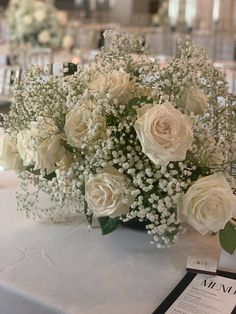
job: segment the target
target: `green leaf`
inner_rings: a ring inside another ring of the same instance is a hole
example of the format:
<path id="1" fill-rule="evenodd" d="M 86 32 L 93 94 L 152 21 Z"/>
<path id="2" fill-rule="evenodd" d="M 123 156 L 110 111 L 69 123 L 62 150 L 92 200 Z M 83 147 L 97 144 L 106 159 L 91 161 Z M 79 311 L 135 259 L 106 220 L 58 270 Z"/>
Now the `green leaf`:
<path id="1" fill-rule="evenodd" d="M 43 177 L 47 179 L 48 180 L 52 180 L 55 176 L 56 178 L 56 173 L 54 172 L 52 172 L 48 174 L 43 175 L 45 176 Z"/>
<path id="2" fill-rule="evenodd" d="M 232 255 L 234 252 L 236 248 L 236 230 L 232 224 L 228 222 L 223 230 L 220 230 L 219 237 L 222 248 L 230 254 Z"/>
<path id="3" fill-rule="evenodd" d="M 114 218 L 106 217 L 99 217 L 98 220 L 102 230 L 102 235 L 105 235 L 110 233 L 114 231 L 118 226 L 120 222 L 119 217 Z"/>

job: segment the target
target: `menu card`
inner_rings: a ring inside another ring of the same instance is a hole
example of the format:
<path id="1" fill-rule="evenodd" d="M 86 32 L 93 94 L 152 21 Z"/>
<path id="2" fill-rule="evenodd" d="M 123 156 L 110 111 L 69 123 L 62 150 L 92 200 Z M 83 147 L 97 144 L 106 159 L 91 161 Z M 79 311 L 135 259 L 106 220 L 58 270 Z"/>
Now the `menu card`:
<path id="1" fill-rule="evenodd" d="M 192 313 L 207 314 L 231 314 L 236 304 L 236 281 L 232 279 L 226 278 L 219 276 L 211 276 L 207 275 L 197 274 L 196 276 L 180 296 L 173 304 L 165 314 L 188 314 Z"/>
<path id="2" fill-rule="evenodd" d="M 236 280 L 216 275 L 209 275 L 188 273 L 183 279 L 166 299 L 153 313 L 154 314 L 230 314 L 236 314 Z"/>

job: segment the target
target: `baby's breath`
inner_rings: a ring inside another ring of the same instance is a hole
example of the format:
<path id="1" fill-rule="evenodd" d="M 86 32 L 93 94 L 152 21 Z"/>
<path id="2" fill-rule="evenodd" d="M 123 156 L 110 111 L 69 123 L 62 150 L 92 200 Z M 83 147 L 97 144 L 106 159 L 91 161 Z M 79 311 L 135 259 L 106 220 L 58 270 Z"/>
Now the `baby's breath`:
<path id="1" fill-rule="evenodd" d="M 205 53 L 190 42 L 186 42 L 179 47 L 176 57 L 161 69 L 158 60 L 151 60 L 146 56 L 141 55 L 143 48 L 141 39 L 107 31 L 104 38 L 110 42 L 109 48 L 104 49 L 90 67 L 80 67 L 76 73 L 65 77 L 61 74 L 57 76 L 46 74 L 37 67 L 33 67 L 22 80 L 17 82 L 15 88 L 15 99 L 9 115 L 4 118 L 3 127 L 14 139 L 21 130 L 29 129 L 30 122 L 38 121 L 38 117 L 53 119 L 57 132 L 62 133 L 61 142 L 66 152 L 65 158 L 58 163 L 53 173 L 43 174 L 32 165 L 27 167 L 22 174 L 22 192 L 18 194 L 18 208 L 31 217 L 59 221 L 81 213 L 89 214 L 85 197 L 85 188 L 87 179 L 112 166 L 127 179 L 126 195 L 132 196 L 132 202 L 127 214 L 118 218 L 126 222 L 134 218 L 145 223 L 147 231 L 153 238 L 152 242 L 159 248 L 170 247 L 185 230 L 177 214 L 177 203 L 180 196 L 187 191 L 194 181 L 215 172 L 224 172 L 232 188 L 235 188 L 235 180 L 228 174 L 229 164 L 235 160 L 236 133 L 235 114 L 236 116 L 235 97 L 227 92 L 227 85 L 222 74 L 215 69 L 208 61 Z M 171 161 L 165 165 L 152 162 L 148 155 L 144 151 L 134 127 L 138 117 L 137 111 L 145 105 L 159 106 L 168 101 L 184 115 L 191 125 L 194 140 L 183 161 Z M 208 111 L 196 116 L 181 105 L 182 97 L 193 85 L 208 97 Z M 85 108 L 92 118 L 88 121 L 83 120 L 74 134 L 70 129 L 70 123 L 66 135 L 64 127 L 69 114 L 75 108 Z M 52 204 L 49 208 L 40 208 L 39 203 L 40 191 L 47 193 Z M 113 77 L 116 70 L 128 82 L 126 86 L 116 85 L 116 81 L 106 80 Z M 84 137 L 80 142 L 69 140 L 69 136 L 77 136 L 81 131 Z M 91 87 L 91 81 L 99 85 L 103 79 L 103 86 Z M 34 191 L 29 190 L 29 186 L 34 186 Z M 131 53 L 136 53 L 135 59 Z M 104 120 L 97 118 L 103 116 Z M 37 143 L 41 141 L 40 136 Z"/>

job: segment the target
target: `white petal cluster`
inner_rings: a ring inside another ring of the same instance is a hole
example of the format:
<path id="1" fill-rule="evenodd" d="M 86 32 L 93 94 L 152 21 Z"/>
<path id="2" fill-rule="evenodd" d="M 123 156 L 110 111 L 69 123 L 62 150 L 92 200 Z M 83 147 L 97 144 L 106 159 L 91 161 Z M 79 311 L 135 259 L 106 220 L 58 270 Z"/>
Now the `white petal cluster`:
<path id="1" fill-rule="evenodd" d="M 193 137 L 192 133 L 191 124 L 186 117 L 184 117 L 182 113 L 174 108 L 170 103 L 165 102 L 164 104 L 160 105 L 151 106 L 151 108 L 147 105 L 138 110 L 138 120 L 136 121 L 134 126 L 142 146 L 143 152 L 156 164 L 167 165 L 171 161 L 181 161 L 185 159 L 187 150 L 189 149 L 193 141 Z"/>
<path id="2" fill-rule="evenodd" d="M 16 146 L 16 141 L 9 136 L 8 134 L 4 134 L 0 139 L 0 163 L 3 168 L 7 170 L 8 169 L 12 169 L 16 171 L 17 172 L 23 171 L 24 167 L 23 166 L 23 162 L 20 156 Z"/>
<path id="3" fill-rule="evenodd" d="M 18 133 L 17 138 L 17 148 L 20 155 L 23 161 L 24 166 L 33 166 L 34 170 L 40 169 L 43 173 L 45 170 L 48 174 L 52 172 L 56 169 L 56 163 L 60 162 L 63 158 L 65 154 L 65 147 L 61 144 L 62 136 L 59 132 L 59 130 L 54 123 L 53 119 L 47 118 L 39 117 L 36 122 L 31 122 L 29 129 L 24 129 Z"/>
<path id="4" fill-rule="evenodd" d="M 73 147 L 79 148 L 83 147 L 87 142 L 92 143 L 96 142 L 96 140 L 104 138 L 106 134 L 105 130 L 106 124 L 105 118 L 101 115 L 97 114 L 93 111 L 93 108 L 89 108 L 89 106 L 85 104 L 81 105 L 77 105 L 66 115 L 65 126 L 64 128 L 67 139 L 68 144 L 69 144 Z"/>
<path id="5" fill-rule="evenodd" d="M 225 178 L 222 174 L 218 173 L 204 177 L 196 181 L 187 191 L 180 201 L 179 206 L 180 215 L 197 230 L 202 234 L 206 234 L 210 231 L 215 233 L 224 228 L 227 222 L 236 216 L 236 198 Z"/>
<path id="6" fill-rule="evenodd" d="M 131 91 L 132 86 L 134 82 L 130 82 L 130 75 L 121 70 L 117 71 L 118 70 L 113 70 L 112 72 L 107 74 L 102 74 L 104 73 L 99 74 L 97 78 L 89 84 L 89 88 L 94 91 L 107 91 L 107 92 L 113 100 L 114 99 L 122 100 L 122 98 L 127 97 Z"/>
<path id="7" fill-rule="evenodd" d="M 116 217 L 127 214 L 130 206 L 132 202 L 132 195 L 126 195 L 127 187 L 126 178 L 117 171 L 116 168 L 111 167 L 107 167 L 101 172 L 94 176 L 90 176 L 85 185 L 85 198 L 88 205 L 88 209 L 93 212 L 96 217 L 102 217 L 107 216 L 112 217 Z"/>
<path id="8" fill-rule="evenodd" d="M 68 19 L 66 12 L 58 11 L 49 1 L 37 0 L 23 0 L 19 3 L 14 0 L 10 0 L 6 13 L 10 31 L 11 40 L 16 44 L 20 44 L 24 43 L 31 44 L 34 46 L 39 46 L 56 48 L 61 46 L 65 33 L 65 29 Z M 68 45 L 68 38 L 67 43 Z"/>
<path id="9" fill-rule="evenodd" d="M 232 192 L 236 187 L 236 181 L 230 173 L 231 163 L 235 162 L 236 104 L 236 96 L 229 94 L 223 75 L 209 63 L 204 52 L 189 42 L 184 43 L 180 48 L 177 56 L 166 66 L 161 68 L 157 60 L 150 60 L 148 56 L 141 56 L 142 40 L 108 31 L 104 36 L 111 41 L 109 49 L 103 49 L 94 63 L 86 67 L 80 67 L 74 75 L 64 76 L 62 72 L 56 76 L 50 75 L 34 66 L 15 87 L 15 99 L 9 115 L 4 117 L 3 126 L 11 137 L 3 138 L 0 143 L 0 160 L 5 163 L 11 154 L 7 168 L 16 168 L 19 159 L 23 164 L 22 181 L 23 193 L 18 195 L 18 208 L 30 217 L 58 221 L 83 213 L 91 224 L 92 216 L 125 221 L 135 219 L 145 224 L 147 232 L 153 238 L 152 242 L 159 248 L 170 247 L 186 230 L 181 221 L 188 223 L 202 233 L 221 230 L 228 222 L 233 225 L 235 197 Z M 47 194 L 53 205 L 46 209 L 39 206 L 39 196 L 42 191 Z M 32 193 L 27 188 L 33 184 L 36 188 L 36 192 Z M 44 18 L 41 11 L 37 19 Z"/>

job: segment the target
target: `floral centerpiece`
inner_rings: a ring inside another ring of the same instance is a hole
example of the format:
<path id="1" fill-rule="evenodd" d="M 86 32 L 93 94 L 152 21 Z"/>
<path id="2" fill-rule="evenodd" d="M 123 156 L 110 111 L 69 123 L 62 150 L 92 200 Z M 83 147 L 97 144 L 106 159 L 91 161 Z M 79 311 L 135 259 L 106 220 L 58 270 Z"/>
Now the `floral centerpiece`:
<path id="1" fill-rule="evenodd" d="M 6 12 L 7 20 L 9 25 L 11 42 L 18 44 L 24 44 L 28 43 L 34 46 L 56 48 L 62 46 L 64 41 L 68 41 L 68 36 L 65 36 L 65 30 L 68 20 L 67 14 L 63 11 L 57 10 L 49 1 L 37 0 L 23 0 L 19 1 L 15 0 L 11 0 Z"/>
<path id="2" fill-rule="evenodd" d="M 222 74 L 208 62 L 205 52 L 187 41 L 180 46 L 176 57 L 162 68 L 157 60 L 151 60 L 143 54 L 143 39 L 107 31 L 104 36 L 111 42 L 109 49 L 103 49 L 91 66 L 82 66 L 72 75 L 50 75 L 34 66 L 22 80 L 18 81 L 15 88 L 15 98 L 9 114 L 4 117 L 3 124 L 5 135 L 1 138 L 0 149 L 1 164 L 6 168 L 18 171 L 22 181 L 22 192 L 17 195 L 18 209 L 25 212 L 29 217 L 59 221 L 71 216 L 85 214 L 90 224 L 94 217 L 98 219 L 104 235 L 116 229 L 121 221 L 126 222 L 135 218 L 144 222 L 148 233 L 153 237 L 152 242 L 159 248 L 169 247 L 185 232 L 187 223 L 204 235 L 208 233 L 219 233 L 222 246 L 232 254 L 236 246 L 236 197 L 233 192 L 236 187 L 236 180 L 230 173 L 230 166 L 236 156 L 236 125 L 235 121 L 236 107 L 236 96 L 228 93 L 228 87 Z M 40 191 L 46 192 L 52 202 L 51 208 L 41 208 L 38 201 Z"/>

